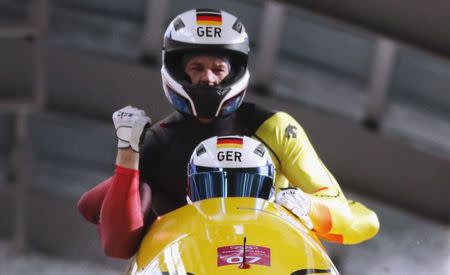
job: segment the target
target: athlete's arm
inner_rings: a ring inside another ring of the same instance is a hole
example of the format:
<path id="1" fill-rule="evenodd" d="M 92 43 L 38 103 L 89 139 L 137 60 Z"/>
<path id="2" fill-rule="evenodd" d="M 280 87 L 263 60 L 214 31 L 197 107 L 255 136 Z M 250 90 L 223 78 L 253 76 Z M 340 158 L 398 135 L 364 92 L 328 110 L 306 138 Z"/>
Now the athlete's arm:
<path id="1" fill-rule="evenodd" d="M 86 220 L 97 225 L 99 221 L 100 212 L 104 199 L 111 185 L 115 179 L 115 174 L 113 176 L 105 180 L 97 185 L 93 188 L 83 194 L 78 202 L 77 207 L 79 211 Z M 134 170 L 138 170 L 138 154 L 128 149 L 119 149 L 117 154 L 116 161 L 116 165 L 122 167 Z"/>
<path id="2" fill-rule="evenodd" d="M 117 157 L 115 174 L 113 180 L 102 205 L 100 215 L 100 236 L 104 252 L 107 256 L 126 259 L 132 256 L 136 251 L 141 240 L 145 226 L 144 219 L 150 209 L 150 188 L 144 183 L 140 191 L 139 184 L 140 180 L 137 168 L 139 160 L 139 154 L 129 149 L 125 150 L 120 150 Z"/>
<path id="3" fill-rule="evenodd" d="M 379 223 L 375 213 L 360 204 L 349 204 L 337 182 L 319 158 L 301 126 L 289 115 L 279 111 L 265 121 L 256 131 L 255 136 L 266 144 L 270 149 L 278 171 L 277 183 L 278 187 L 284 187 L 282 181 L 283 177 L 292 185 L 299 188 L 309 195 L 311 202 L 310 216 L 315 230 L 321 237 L 331 241 L 348 244 L 357 243 L 371 238 L 378 232 Z"/>
<path id="4" fill-rule="evenodd" d="M 379 223 L 376 213 L 366 207 L 360 203 L 355 201 L 348 200 L 348 204 L 352 215 L 351 223 L 345 228 L 341 234 L 323 233 L 317 232 L 318 235 L 324 239 L 333 242 L 341 243 L 346 244 L 356 244 L 362 242 L 371 238 L 376 235 L 379 229 Z"/>
<path id="5" fill-rule="evenodd" d="M 123 258 L 129 258 L 135 253 L 142 236 L 145 226 L 144 218 L 150 210 L 151 200 L 150 187 L 146 184 L 140 184 L 139 161 L 139 145 L 146 127 L 151 121 L 142 110 L 128 106 L 113 113 L 113 119 L 118 139 L 118 151 L 116 161 L 116 168 L 113 176 L 85 194 L 81 199 L 78 206 L 84 217 L 90 221 L 99 224 L 100 237 L 105 254 L 112 257 Z"/>
<path id="6" fill-rule="evenodd" d="M 77 207 L 82 216 L 88 221 L 94 224 L 98 224 L 99 221 L 100 211 L 102 205 L 107 192 L 109 189 L 113 181 L 113 177 L 110 177 L 97 185 L 93 188 L 83 194 L 78 202 Z"/>
<path id="7" fill-rule="evenodd" d="M 78 203 L 79 210 L 86 220 L 99 225 L 99 229 L 100 237 L 104 252 L 107 256 L 126 259 L 131 257 L 136 251 L 142 237 L 143 231 L 146 226 L 145 221 L 151 207 L 151 191 L 149 186 L 144 183 L 139 185 L 139 171 L 136 169 L 138 161 L 138 154 L 130 149 L 119 149 L 116 162 L 116 167 L 114 175 L 87 192 L 82 196 Z"/>

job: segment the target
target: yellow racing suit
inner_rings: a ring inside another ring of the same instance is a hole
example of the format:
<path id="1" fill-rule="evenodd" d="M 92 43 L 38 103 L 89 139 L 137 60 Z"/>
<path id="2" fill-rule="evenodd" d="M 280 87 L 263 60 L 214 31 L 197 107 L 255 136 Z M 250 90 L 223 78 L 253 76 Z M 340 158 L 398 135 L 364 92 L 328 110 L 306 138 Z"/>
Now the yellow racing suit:
<path id="1" fill-rule="evenodd" d="M 289 115 L 283 112 L 277 112 L 264 122 L 254 133 L 254 137 L 261 141 L 270 149 L 272 158 L 276 166 L 277 173 L 276 182 L 276 187 L 286 187 L 291 186 L 299 188 L 311 197 L 311 209 L 310 216 L 313 222 L 314 230 L 321 237 L 329 241 L 347 244 L 355 244 L 371 238 L 378 232 L 379 226 L 378 218 L 375 213 L 360 203 L 346 199 L 336 180 L 322 162 L 316 153 L 302 127 Z"/>

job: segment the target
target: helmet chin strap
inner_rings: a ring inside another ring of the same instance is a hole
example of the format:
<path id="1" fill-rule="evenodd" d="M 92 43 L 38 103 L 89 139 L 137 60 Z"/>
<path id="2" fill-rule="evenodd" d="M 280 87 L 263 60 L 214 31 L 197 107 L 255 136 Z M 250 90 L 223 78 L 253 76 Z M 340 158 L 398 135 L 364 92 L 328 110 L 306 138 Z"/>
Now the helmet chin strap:
<path id="1" fill-rule="evenodd" d="M 187 118 L 192 119 L 203 125 L 209 125 L 216 121 L 219 117 L 201 117 L 195 116 L 191 114 L 188 114 L 180 112 L 180 114 Z"/>
<path id="2" fill-rule="evenodd" d="M 216 117 L 212 118 L 207 118 L 197 117 L 196 119 L 202 124 L 209 124 L 213 122 L 217 119 Z"/>

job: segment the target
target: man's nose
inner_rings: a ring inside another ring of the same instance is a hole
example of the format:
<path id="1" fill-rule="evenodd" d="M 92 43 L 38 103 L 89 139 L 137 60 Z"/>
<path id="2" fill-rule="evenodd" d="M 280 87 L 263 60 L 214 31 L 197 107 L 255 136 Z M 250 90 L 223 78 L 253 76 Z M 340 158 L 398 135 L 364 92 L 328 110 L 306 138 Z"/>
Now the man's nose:
<path id="1" fill-rule="evenodd" d="M 217 85 L 217 78 L 214 73 L 210 70 L 204 70 L 201 76 L 200 82 L 201 84 L 210 85 Z"/>

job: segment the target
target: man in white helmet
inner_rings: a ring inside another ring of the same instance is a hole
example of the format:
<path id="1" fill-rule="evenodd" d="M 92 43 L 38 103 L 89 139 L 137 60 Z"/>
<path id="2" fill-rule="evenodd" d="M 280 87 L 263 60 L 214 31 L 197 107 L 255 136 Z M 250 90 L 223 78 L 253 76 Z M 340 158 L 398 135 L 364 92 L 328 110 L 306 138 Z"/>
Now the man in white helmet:
<path id="1" fill-rule="evenodd" d="M 274 192 L 275 170 L 272 160 L 264 145 L 260 142 L 247 136 L 220 136 L 209 138 L 203 141 L 196 147 L 191 156 L 188 167 L 187 180 L 187 198 L 189 202 L 193 202 L 205 199 L 219 197 L 252 197 L 273 200 Z"/>
<path id="2" fill-rule="evenodd" d="M 143 111 L 129 106 L 114 113 L 113 119 L 118 139 L 118 151 L 114 175 L 83 195 L 77 207 L 86 219 L 99 225 L 101 238 L 105 253 L 111 257 L 128 258 L 134 254 L 146 228 L 154 218 L 186 204 L 186 164 L 192 151 L 197 144 L 211 136 L 232 135 L 252 136 L 262 142 L 269 150 L 277 170 L 276 184 L 279 189 L 275 200 L 300 217 L 310 218 L 313 223 L 309 226 L 321 237 L 327 240 L 347 244 L 359 243 L 371 238 L 377 233 L 379 225 L 376 214 L 359 203 L 347 201 L 335 179 L 320 160 L 299 123 L 286 113 L 268 110 L 251 103 L 243 103 L 249 81 L 248 62 L 249 44 L 245 27 L 232 15 L 226 12 L 206 9 L 197 9 L 182 13 L 171 22 L 165 34 L 162 56 L 163 62 L 161 72 L 164 91 L 167 98 L 176 111 L 146 131 L 151 121 Z"/>

